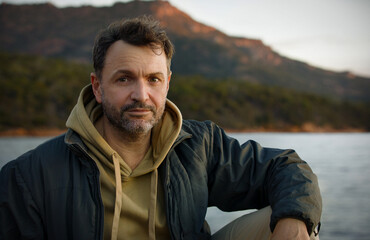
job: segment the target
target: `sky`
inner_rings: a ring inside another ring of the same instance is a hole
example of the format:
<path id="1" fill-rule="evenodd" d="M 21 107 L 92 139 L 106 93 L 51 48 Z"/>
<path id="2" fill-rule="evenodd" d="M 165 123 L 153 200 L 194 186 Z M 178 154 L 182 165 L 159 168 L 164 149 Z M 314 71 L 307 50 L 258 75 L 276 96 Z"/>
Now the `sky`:
<path id="1" fill-rule="evenodd" d="M 168 0 L 171 4 L 188 14 L 197 21 L 216 28 L 225 33 L 232 36 L 260 39 L 275 51 L 284 56 L 297 60 L 306 62 L 313 66 L 335 71 L 349 71 L 361 76 L 370 77 L 370 0 Z M 49 2 L 59 7 L 87 5 L 100 6 L 110 6 L 116 1 L 127 2 L 126 0 L 16 0 L 0 0 L 0 2 L 17 3 L 42 3 Z"/>

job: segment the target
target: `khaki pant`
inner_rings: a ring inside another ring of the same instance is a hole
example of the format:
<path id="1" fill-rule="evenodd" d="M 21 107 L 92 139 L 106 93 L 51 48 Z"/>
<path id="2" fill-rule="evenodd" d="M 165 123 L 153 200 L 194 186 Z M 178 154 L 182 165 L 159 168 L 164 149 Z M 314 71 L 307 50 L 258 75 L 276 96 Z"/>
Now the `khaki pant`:
<path id="1" fill-rule="evenodd" d="M 214 234 L 212 236 L 212 240 L 247 240 L 269 240 L 271 236 L 271 233 L 269 225 L 270 223 L 270 218 L 272 211 L 270 206 L 264 208 L 254 212 L 245 215 L 238 218 L 225 226 Z M 313 233 L 310 238 L 312 240 L 317 240 L 319 239 L 318 235 L 316 238 Z"/>

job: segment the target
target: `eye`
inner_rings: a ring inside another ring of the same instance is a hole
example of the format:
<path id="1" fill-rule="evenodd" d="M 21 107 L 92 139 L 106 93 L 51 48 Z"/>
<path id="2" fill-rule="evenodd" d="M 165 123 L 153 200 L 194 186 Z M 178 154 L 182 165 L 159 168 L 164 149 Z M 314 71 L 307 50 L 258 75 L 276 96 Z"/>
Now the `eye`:
<path id="1" fill-rule="evenodd" d="M 128 78 L 126 77 L 121 77 L 116 80 L 119 82 L 128 82 Z"/>
<path id="2" fill-rule="evenodd" d="M 150 79 L 149 77 L 149 82 L 155 83 L 160 81 L 161 80 L 157 77 L 151 77 Z"/>

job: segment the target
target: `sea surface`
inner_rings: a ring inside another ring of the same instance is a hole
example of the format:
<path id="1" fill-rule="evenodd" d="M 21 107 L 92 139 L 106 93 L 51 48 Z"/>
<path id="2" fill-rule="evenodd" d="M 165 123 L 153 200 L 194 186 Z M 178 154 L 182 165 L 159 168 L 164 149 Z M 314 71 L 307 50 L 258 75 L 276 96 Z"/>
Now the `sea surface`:
<path id="1" fill-rule="evenodd" d="M 370 240 L 370 133 L 238 133 L 236 134 L 229 134 L 242 142 L 251 139 L 255 140 L 265 147 L 284 148 L 291 148 L 296 150 L 303 160 L 309 163 L 311 167 L 318 177 L 323 199 L 323 207 L 322 224 L 320 235 L 320 240 Z M 0 139 L 0 168 L 8 161 L 33 148 L 39 144 L 50 138 L 30 137 L 5 137 Z M 229 222 L 238 217 L 251 211 L 245 211 L 229 213 L 225 213 L 213 207 L 209 209 L 206 218 L 211 227 L 213 233 Z"/>

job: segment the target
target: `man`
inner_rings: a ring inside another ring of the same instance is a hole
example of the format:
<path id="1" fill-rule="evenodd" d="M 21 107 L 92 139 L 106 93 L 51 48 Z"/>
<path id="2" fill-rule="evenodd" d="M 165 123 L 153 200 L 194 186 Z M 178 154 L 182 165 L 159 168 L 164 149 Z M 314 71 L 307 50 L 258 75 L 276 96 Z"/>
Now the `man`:
<path id="1" fill-rule="evenodd" d="M 170 65 L 174 47 L 156 21 L 144 17 L 114 23 L 100 33 L 95 42 L 93 53 L 94 71 L 91 75 L 91 84 L 83 89 L 76 105 L 66 123 L 68 130 L 65 134 L 49 141 L 4 166 L 1 172 L 0 205 L 0 239 L 271 239 L 310 239 L 315 237 L 314 229 L 319 224 L 321 212 L 321 198 L 316 177 L 306 163 L 302 161 L 294 151 L 263 148 L 255 142 L 251 141 L 241 145 L 213 123 L 184 120 L 176 106 L 166 98 L 171 77 Z M 211 236 L 205 220 L 206 211 L 208 206 L 216 206 L 225 211 L 233 211 L 245 209 L 261 209 L 254 213 L 241 217 Z"/>

